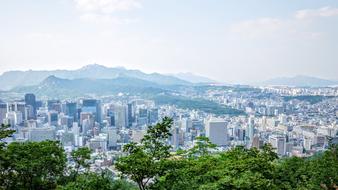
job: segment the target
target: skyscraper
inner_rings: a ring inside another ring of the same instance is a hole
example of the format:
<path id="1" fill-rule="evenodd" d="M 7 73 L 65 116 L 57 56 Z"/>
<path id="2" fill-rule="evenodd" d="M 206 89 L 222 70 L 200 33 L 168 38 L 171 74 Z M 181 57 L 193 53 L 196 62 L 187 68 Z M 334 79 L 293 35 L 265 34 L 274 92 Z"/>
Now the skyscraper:
<path id="1" fill-rule="evenodd" d="M 128 103 L 127 108 L 128 109 L 127 112 L 128 122 L 128 126 L 131 127 L 133 122 L 134 122 L 134 113 L 133 115 L 134 111 L 133 105 L 132 103 Z"/>
<path id="2" fill-rule="evenodd" d="M 269 142 L 275 150 L 278 155 L 282 156 L 286 154 L 286 137 L 282 135 L 271 135 L 269 138 Z"/>
<path id="3" fill-rule="evenodd" d="M 86 112 L 91 113 L 95 116 L 95 121 L 99 123 L 101 122 L 101 104 L 99 100 L 93 99 L 83 99 L 82 102 L 82 112 Z"/>
<path id="4" fill-rule="evenodd" d="M 4 122 L 2 121 L 6 118 L 7 108 L 7 104 L 5 103 L 0 103 L 0 124 Z"/>
<path id="5" fill-rule="evenodd" d="M 27 106 L 31 106 L 32 109 L 30 113 L 29 111 L 30 115 L 29 113 L 27 117 L 29 119 L 35 119 L 36 117 L 36 98 L 34 94 L 30 93 L 26 94 L 25 95 L 25 103 Z"/>
<path id="6" fill-rule="evenodd" d="M 57 126 L 58 124 L 58 112 L 56 111 L 52 111 L 48 112 L 48 124 L 52 126 Z"/>
<path id="7" fill-rule="evenodd" d="M 222 119 L 218 119 L 215 118 L 207 120 L 205 128 L 206 133 L 206 137 L 208 137 L 212 143 L 217 144 L 215 145 L 222 146 L 227 145 L 227 129 L 226 122 Z"/>
<path id="8" fill-rule="evenodd" d="M 77 121 L 77 104 L 74 102 L 66 102 L 65 105 L 65 111 L 66 115 L 71 116 L 69 117 L 73 117 L 74 121 Z"/>

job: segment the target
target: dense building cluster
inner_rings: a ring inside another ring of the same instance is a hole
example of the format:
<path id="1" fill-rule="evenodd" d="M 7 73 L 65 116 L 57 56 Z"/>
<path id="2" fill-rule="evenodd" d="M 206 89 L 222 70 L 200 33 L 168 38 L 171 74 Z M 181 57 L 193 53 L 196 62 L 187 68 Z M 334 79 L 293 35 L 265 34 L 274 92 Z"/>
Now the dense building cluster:
<path id="1" fill-rule="evenodd" d="M 111 166 L 117 158 L 124 154 L 122 151 L 123 145 L 132 142 L 140 143 L 149 125 L 153 125 L 166 116 L 173 118 L 174 123 L 170 131 L 171 135 L 167 141 L 172 147 L 172 151 L 189 149 L 193 147 L 197 137 L 202 136 L 208 137 L 213 144 L 217 145 L 216 151 L 225 151 L 240 145 L 249 148 L 253 147 L 262 148 L 264 144 L 270 143 L 280 157 L 288 157 L 293 156 L 304 157 L 312 155 L 317 152 L 327 149 L 330 143 L 338 143 L 337 110 L 338 106 L 337 89 L 333 88 L 299 89 L 289 87 L 277 88 L 267 88 L 243 90 L 216 88 L 199 91 L 182 90 L 180 96 L 188 96 L 192 98 L 202 98 L 225 107 L 241 110 L 245 114 L 231 115 L 212 114 L 198 109 L 192 109 L 182 108 L 174 104 L 156 104 L 154 100 L 121 94 L 117 96 L 86 98 L 81 98 L 70 100 L 52 100 L 48 99 L 38 100 L 34 94 L 25 94 L 22 100 L 12 100 L 0 103 L 0 121 L 11 126 L 17 132 L 11 137 L 6 139 L 7 142 L 17 141 L 21 142 L 30 141 L 40 142 L 46 140 L 57 140 L 61 142 L 65 150 L 70 153 L 80 147 L 89 147 L 92 151 L 91 169 L 95 171 L 105 168 L 109 168 L 113 171 Z M 312 102 L 311 99 L 321 97 L 319 101 Z"/>

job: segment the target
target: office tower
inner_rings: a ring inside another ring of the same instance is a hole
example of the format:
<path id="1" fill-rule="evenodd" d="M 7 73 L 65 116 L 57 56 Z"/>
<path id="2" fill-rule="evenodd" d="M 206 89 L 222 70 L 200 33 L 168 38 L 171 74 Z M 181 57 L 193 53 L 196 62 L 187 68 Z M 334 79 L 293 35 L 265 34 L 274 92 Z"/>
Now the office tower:
<path id="1" fill-rule="evenodd" d="M 254 147 L 258 149 L 262 148 L 264 144 L 264 141 L 261 139 L 260 138 L 258 135 L 255 135 L 253 138 L 251 147 Z"/>
<path id="2" fill-rule="evenodd" d="M 37 100 L 36 103 L 36 110 L 37 110 L 42 107 L 44 106 L 42 101 L 41 100 Z"/>
<path id="3" fill-rule="evenodd" d="M 51 126 L 57 126 L 58 124 L 58 112 L 56 111 L 49 111 L 48 114 L 48 124 Z"/>
<path id="4" fill-rule="evenodd" d="M 83 125 L 83 121 L 86 119 L 88 119 L 94 123 L 94 117 L 92 113 L 85 112 L 81 112 L 80 115 L 80 120 L 79 121 L 80 125 Z"/>
<path id="5" fill-rule="evenodd" d="M 105 118 L 103 118 L 107 121 L 109 126 L 115 126 L 115 114 L 114 109 L 112 105 L 105 105 L 104 108 L 104 112 Z"/>
<path id="6" fill-rule="evenodd" d="M 283 135 L 271 135 L 269 138 L 269 142 L 275 150 L 278 155 L 282 156 L 286 154 L 286 137 Z"/>
<path id="7" fill-rule="evenodd" d="M 176 150 L 181 146 L 184 144 L 184 134 L 182 130 L 178 127 L 173 127 L 171 130 L 171 134 L 172 134 L 170 138 L 170 143 L 172 146 L 174 150 Z"/>
<path id="8" fill-rule="evenodd" d="M 254 116 L 250 116 L 248 120 L 247 133 L 246 132 L 248 142 L 252 142 L 255 132 L 254 129 L 255 131 L 254 126 L 254 118 L 255 120 Z"/>
<path id="9" fill-rule="evenodd" d="M 235 135 L 239 141 L 244 141 L 246 136 L 246 130 L 241 128 L 237 128 L 237 126 L 234 130 Z"/>
<path id="10" fill-rule="evenodd" d="M 99 100 L 93 99 L 83 99 L 82 102 L 82 112 L 86 112 L 91 113 L 95 116 L 95 121 L 99 123 L 101 123 L 102 118 L 101 117 L 101 104 Z"/>
<path id="11" fill-rule="evenodd" d="M 137 125 L 141 126 L 144 125 L 148 125 L 148 110 L 145 108 L 140 108 L 139 110 L 138 108 L 137 121 Z"/>
<path id="12" fill-rule="evenodd" d="M 82 134 L 85 134 L 86 135 L 88 131 L 93 129 L 94 125 L 94 117 L 92 113 L 82 112 L 80 115 L 80 124 L 82 127 Z"/>
<path id="13" fill-rule="evenodd" d="M 107 151 L 107 134 L 100 134 L 99 136 L 95 136 L 95 137 L 89 140 L 89 148 L 93 151 L 98 151 L 103 152 Z"/>
<path id="14" fill-rule="evenodd" d="M 25 120 L 32 119 L 36 119 L 36 112 L 34 112 L 34 110 L 33 106 L 29 105 L 26 105 L 26 106 L 24 114 L 24 118 Z"/>
<path id="15" fill-rule="evenodd" d="M 32 127 L 33 128 L 28 128 L 28 140 L 30 141 L 39 142 L 47 140 L 55 140 L 55 130 L 51 127 L 34 128 Z"/>
<path id="16" fill-rule="evenodd" d="M 187 118 L 182 118 L 181 121 L 181 129 L 185 131 L 183 132 L 190 132 L 190 131 L 192 127 L 192 123 L 191 119 Z"/>
<path id="17" fill-rule="evenodd" d="M 127 111 L 128 123 L 128 127 L 131 127 L 133 122 L 134 122 L 134 108 L 132 103 L 128 103 L 127 106 Z"/>
<path id="18" fill-rule="evenodd" d="M 106 132 L 108 140 L 108 147 L 111 148 L 116 146 L 117 144 L 118 137 L 117 132 L 118 131 L 114 128 L 110 127 L 106 127 L 104 131 Z"/>
<path id="19" fill-rule="evenodd" d="M 15 128 L 16 125 L 20 125 L 23 121 L 23 117 L 21 112 L 19 111 L 11 111 L 6 113 L 6 117 L 5 121 L 6 120 L 5 124 L 8 124 L 12 127 L 10 128 Z"/>
<path id="20" fill-rule="evenodd" d="M 66 102 L 65 105 L 65 114 L 71 117 L 73 117 L 74 121 L 77 121 L 77 104 L 74 102 Z"/>
<path id="21" fill-rule="evenodd" d="M 127 114 L 126 107 L 122 105 L 114 105 L 115 121 L 115 127 L 119 129 L 125 128 L 127 125 L 128 127 L 127 122 L 128 122 L 127 119 Z"/>
<path id="22" fill-rule="evenodd" d="M 30 93 L 26 94 L 25 95 L 25 102 L 26 106 L 31 106 L 31 111 L 29 112 L 30 114 L 26 117 L 29 119 L 35 119 L 36 115 L 36 108 L 37 110 L 36 102 L 36 98 L 34 94 Z"/>
<path id="23" fill-rule="evenodd" d="M 24 102 L 10 102 L 12 103 L 8 103 L 7 106 L 7 112 L 13 111 L 16 112 L 21 112 L 22 114 L 22 119 L 25 119 L 26 117 L 26 107 Z"/>
<path id="24" fill-rule="evenodd" d="M 66 115 L 60 114 L 59 121 L 60 126 L 68 126 L 66 127 L 71 128 L 73 124 L 74 120 L 74 118 L 70 116 Z"/>
<path id="25" fill-rule="evenodd" d="M 227 145 L 227 129 L 226 122 L 222 119 L 213 118 L 206 121 L 205 129 L 206 133 L 206 137 L 208 137 L 212 143 L 216 144 L 218 146 L 222 146 Z"/>
<path id="26" fill-rule="evenodd" d="M 151 108 L 148 112 L 148 124 L 153 124 L 158 122 L 158 109 L 154 108 L 152 110 Z"/>
<path id="27" fill-rule="evenodd" d="M 61 142 L 63 146 L 71 146 L 75 144 L 75 135 L 72 133 L 67 131 L 65 132 L 60 134 L 60 138 L 59 136 Z"/>
<path id="28" fill-rule="evenodd" d="M 6 103 L 2 103 L 1 101 L 0 106 L 0 124 L 2 124 L 4 119 L 6 118 L 7 108 L 7 104 Z"/>
<path id="29" fill-rule="evenodd" d="M 80 134 L 80 128 L 77 122 L 74 122 L 72 128 L 72 130 L 73 134 L 79 136 Z"/>

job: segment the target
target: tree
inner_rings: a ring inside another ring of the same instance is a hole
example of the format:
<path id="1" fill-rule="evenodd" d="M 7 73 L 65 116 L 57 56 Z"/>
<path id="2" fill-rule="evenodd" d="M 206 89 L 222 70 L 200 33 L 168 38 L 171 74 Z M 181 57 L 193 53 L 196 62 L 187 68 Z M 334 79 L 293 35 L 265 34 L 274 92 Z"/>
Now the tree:
<path id="1" fill-rule="evenodd" d="M 74 162 L 75 162 L 75 166 L 74 167 L 75 171 L 72 172 L 73 178 L 75 180 L 79 172 L 80 168 L 83 168 L 88 169 L 89 165 L 88 160 L 90 159 L 90 155 L 91 151 L 88 147 L 81 147 L 71 153 L 71 157 Z"/>
<path id="2" fill-rule="evenodd" d="M 26 142 L 24 143 L 14 142 L 8 145 L 5 154 L 5 163 L 7 163 L 4 169 L 4 173 L 5 173 L 2 186 L 5 189 L 54 189 L 57 185 L 58 180 L 63 176 L 65 170 L 66 164 L 66 157 L 64 151 L 59 142 L 51 141 L 45 141 L 43 142 Z"/>
<path id="3" fill-rule="evenodd" d="M 15 131 L 8 128 L 10 127 L 9 125 L 1 124 L 0 129 L 0 189 L 3 188 L 6 183 L 6 177 L 8 172 L 7 169 L 10 162 L 10 161 L 6 156 L 6 145 L 4 141 L 3 143 L 3 139 L 8 137 L 12 135 Z"/>
<path id="4" fill-rule="evenodd" d="M 0 129 L 0 148 L 1 150 L 4 146 L 5 144 L 6 143 L 2 142 L 3 139 L 8 137 L 12 135 L 15 131 L 16 130 L 10 130 L 9 127 L 10 129 L 10 125 L 1 124 Z"/>
<path id="5" fill-rule="evenodd" d="M 276 159 L 275 154 L 268 145 L 265 150 L 250 149 L 246 149 L 243 147 L 237 147 L 226 152 L 222 152 L 213 154 L 194 154 L 199 156 L 194 157 L 194 159 L 181 157 L 181 159 L 173 160 L 167 171 L 152 185 L 151 189 L 183 189 L 187 190 L 202 189 L 213 189 L 217 190 L 228 189 L 274 189 L 273 180 L 274 162 Z M 202 148 L 202 152 L 205 152 L 206 148 Z"/>
<path id="6" fill-rule="evenodd" d="M 155 181 L 155 177 L 162 172 L 164 168 L 161 166 L 166 159 L 170 157 L 170 152 L 171 146 L 167 145 L 167 141 L 170 136 L 170 129 L 173 122 L 172 118 L 165 117 L 161 122 L 153 126 L 149 126 L 146 134 L 142 140 L 141 144 L 131 143 L 128 144 L 122 149 L 129 154 L 128 155 L 119 159 L 115 165 L 117 169 L 121 172 L 123 176 L 126 176 L 137 183 L 140 190 L 147 189 L 150 181 Z"/>
<path id="7" fill-rule="evenodd" d="M 193 158 L 201 156 L 205 156 L 210 154 L 210 151 L 216 148 L 216 145 L 210 142 L 209 138 L 200 136 L 196 138 L 196 142 L 195 146 L 188 151 L 188 156 L 192 158 Z"/>
<path id="8" fill-rule="evenodd" d="M 64 186 L 60 186 L 56 189 L 61 190 L 133 190 L 137 188 L 132 184 L 126 181 L 122 180 L 113 180 L 108 176 L 104 173 L 100 174 L 89 172 L 85 173 L 84 173 L 77 176 L 76 180 L 70 182 Z"/>

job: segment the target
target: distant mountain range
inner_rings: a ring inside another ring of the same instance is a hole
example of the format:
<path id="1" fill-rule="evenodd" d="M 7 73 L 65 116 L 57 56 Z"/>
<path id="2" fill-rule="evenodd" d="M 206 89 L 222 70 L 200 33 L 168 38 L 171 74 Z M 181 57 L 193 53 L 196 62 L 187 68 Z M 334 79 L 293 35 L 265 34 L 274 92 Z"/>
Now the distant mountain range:
<path id="1" fill-rule="evenodd" d="M 203 76 L 198 75 L 191 73 L 187 72 L 189 73 L 182 73 L 172 74 L 172 76 L 173 76 L 182 80 L 183 80 L 193 83 L 216 83 L 218 82 L 214 80 Z"/>
<path id="2" fill-rule="evenodd" d="M 92 79 L 88 78 L 74 79 L 62 79 L 55 76 L 49 76 L 37 85 L 20 87 L 17 87 L 11 90 L 13 91 L 21 93 L 31 92 L 37 95 L 51 97 L 49 98 L 72 97 L 81 96 L 86 94 L 107 95 L 115 93 L 143 94 L 150 93 L 161 93 L 167 91 L 164 86 L 159 85 L 159 84 L 139 79 L 127 77 L 119 77 L 112 79 Z"/>
<path id="3" fill-rule="evenodd" d="M 314 77 L 306 76 L 298 75 L 300 76 L 290 77 L 284 77 L 274 78 L 257 84 L 259 85 L 263 85 L 280 86 L 287 86 L 306 87 L 319 87 L 336 86 L 338 85 L 338 81 L 336 81 L 324 79 Z"/>
<path id="4" fill-rule="evenodd" d="M 111 68 L 95 64 L 91 64 L 93 65 L 88 65 L 76 70 L 64 70 L 42 71 L 11 71 L 3 73 L 0 77 L 0 90 L 9 90 L 18 87 L 37 85 L 41 83 L 45 79 L 50 76 L 53 76 L 64 79 L 81 79 L 85 78 L 90 79 L 114 79 L 120 77 L 132 78 L 155 83 L 161 85 L 190 85 L 192 81 L 186 81 L 174 76 L 170 76 L 157 73 L 147 74 L 142 72 L 138 70 L 130 70 L 120 67 Z"/>

